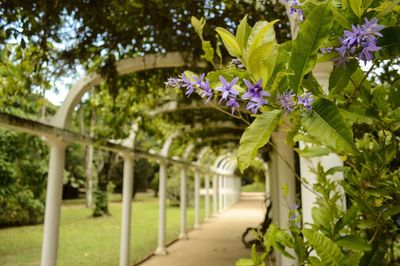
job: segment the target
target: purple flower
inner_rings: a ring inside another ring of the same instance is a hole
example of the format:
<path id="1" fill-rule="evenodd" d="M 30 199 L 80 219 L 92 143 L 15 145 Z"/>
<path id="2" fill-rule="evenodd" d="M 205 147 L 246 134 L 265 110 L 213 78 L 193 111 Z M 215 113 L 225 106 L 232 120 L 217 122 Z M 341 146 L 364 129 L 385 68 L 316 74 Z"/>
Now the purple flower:
<path id="1" fill-rule="evenodd" d="M 180 88 L 182 84 L 182 79 L 178 78 L 171 77 L 167 79 L 167 82 L 164 82 L 166 86 L 167 87 Z"/>
<path id="2" fill-rule="evenodd" d="M 298 15 L 300 20 L 303 21 L 304 19 L 304 14 L 303 10 L 299 8 L 301 5 L 301 3 L 297 0 L 286 0 L 287 4 L 288 3 L 290 10 L 290 14 L 296 14 Z"/>
<path id="3" fill-rule="evenodd" d="M 230 98 L 229 99 L 226 103 L 227 108 L 228 107 L 232 107 L 232 114 L 234 114 L 234 112 L 235 108 L 239 108 L 239 104 L 237 100 L 235 99 L 237 98 L 232 98 L 234 97 Z"/>
<path id="4" fill-rule="evenodd" d="M 237 96 L 238 94 L 238 93 L 233 87 L 237 82 L 239 79 L 238 77 L 234 78 L 230 83 L 227 82 L 223 76 L 219 76 L 219 78 L 222 84 L 222 86 L 215 89 L 222 92 L 222 97 L 220 101 L 225 100 L 229 97 L 233 98 Z"/>
<path id="5" fill-rule="evenodd" d="M 285 109 L 286 113 L 288 113 L 292 112 L 296 104 L 294 100 L 295 94 L 291 91 L 287 91 L 282 94 L 278 94 L 277 96 L 277 100 L 278 100 L 283 109 Z"/>
<path id="6" fill-rule="evenodd" d="M 193 93 L 195 88 L 194 87 L 195 84 L 190 80 L 190 78 L 183 73 L 182 73 L 181 77 L 183 84 L 180 86 L 186 88 L 185 96 L 186 94 L 188 97 Z"/>
<path id="7" fill-rule="evenodd" d="M 202 98 L 207 97 L 206 103 L 210 100 L 213 95 L 213 90 L 210 88 L 209 81 L 207 78 L 206 81 L 201 83 L 200 85 L 201 91 L 199 93 Z"/>
<path id="8" fill-rule="evenodd" d="M 256 114 L 261 106 L 268 104 L 268 103 L 265 99 L 261 98 L 259 98 L 253 97 L 250 102 L 247 103 L 246 109 L 251 111 L 252 113 Z"/>
<path id="9" fill-rule="evenodd" d="M 366 17 L 365 19 L 365 23 L 361 26 L 364 32 L 369 35 L 374 36 L 382 37 L 383 36 L 379 31 L 383 29 L 385 27 L 382 25 L 378 25 L 378 21 L 375 17 L 370 20 L 370 22 Z"/>
<path id="10" fill-rule="evenodd" d="M 304 96 L 298 96 L 298 104 L 302 104 L 307 110 L 312 110 L 312 108 L 311 106 L 314 101 L 313 95 L 309 92 L 307 93 L 305 93 Z"/>
<path id="11" fill-rule="evenodd" d="M 246 85 L 248 88 L 248 93 L 247 91 L 244 95 L 243 93 L 242 99 L 245 99 L 260 98 L 264 96 L 270 96 L 269 92 L 263 91 L 262 84 L 262 79 L 261 79 L 256 83 L 253 86 L 248 80 L 244 79 L 244 81 Z"/>
<path id="12" fill-rule="evenodd" d="M 351 56 L 355 56 L 359 59 L 365 62 L 373 59 L 373 52 L 377 51 L 381 48 L 377 46 L 377 38 L 383 36 L 379 31 L 385 27 L 381 25 L 378 25 L 378 21 L 376 18 L 372 18 L 370 21 L 365 17 L 365 23 L 361 25 L 352 25 L 352 31 L 348 30 L 344 30 L 344 37 L 339 39 L 341 46 L 334 49 L 340 54 L 340 58 L 334 58 L 333 60 L 337 65 L 341 65 L 345 66 L 345 64 Z"/>
<path id="13" fill-rule="evenodd" d="M 197 76 L 193 76 L 193 78 L 195 82 L 192 84 L 197 85 L 201 85 L 201 83 L 202 83 L 205 76 L 204 72 L 202 75 L 201 73 L 200 77 Z"/>

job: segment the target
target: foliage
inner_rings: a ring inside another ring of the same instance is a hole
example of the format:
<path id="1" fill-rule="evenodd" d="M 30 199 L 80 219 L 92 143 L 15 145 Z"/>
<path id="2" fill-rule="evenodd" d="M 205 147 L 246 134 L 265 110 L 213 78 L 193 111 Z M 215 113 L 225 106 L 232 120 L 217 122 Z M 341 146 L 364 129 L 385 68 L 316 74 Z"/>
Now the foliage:
<path id="1" fill-rule="evenodd" d="M 181 190 L 181 177 L 182 171 L 181 167 L 175 166 L 177 165 L 172 165 L 168 170 L 167 193 L 167 198 L 171 206 L 180 206 Z M 193 204 L 194 196 L 194 180 L 192 174 L 188 170 L 186 180 L 186 193 L 187 191 L 186 198 L 187 206 L 191 206 Z"/>
<path id="2" fill-rule="evenodd" d="M 41 140 L 37 137 L 19 133 L 17 133 L 4 129 L 0 131 L 0 223 L 0 227 L 17 225 L 34 224 L 41 222 L 43 220 L 44 206 L 44 197 L 47 172 L 47 148 Z"/>
<path id="3" fill-rule="evenodd" d="M 186 88 L 186 94 L 196 91 L 203 97 L 208 94 L 232 108 L 232 116 L 242 119 L 243 105 L 254 114 L 255 118 L 243 134 L 238 152 L 238 162 L 242 171 L 248 167 L 257 154 L 258 149 L 267 143 L 273 131 L 284 122 L 291 129 L 287 142 L 294 145 L 298 140 L 314 144 L 305 151 L 299 151 L 300 155 L 315 156 L 331 153 L 340 155 L 344 162 L 344 167 L 324 169 L 320 166 L 315 170 L 318 179 L 312 190 L 319 196 L 315 206 L 312 211 L 313 223 L 302 229 L 300 212 L 295 208 L 291 210 L 289 228 L 285 229 L 272 225 L 264 236 L 265 251 L 260 257 L 257 253 L 251 260 L 242 260 L 238 265 L 264 265 L 271 247 L 290 258 L 294 258 L 287 248 L 295 250 L 300 265 L 395 265 L 400 259 L 398 248 L 400 221 L 400 210 L 397 205 L 399 198 L 399 157 L 400 101 L 398 73 L 389 67 L 400 57 L 398 35 L 400 18 L 398 1 L 344 1 L 330 0 L 324 1 L 288 1 L 299 14 L 299 7 L 306 20 L 299 24 L 299 32 L 295 39 L 279 45 L 274 39 L 273 22 L 259 21 L 252 27 L 247 24 L 247 16 L 241 21 L 235 35 L 223 28 L 216 28 L 228 53 L 233 57 L 237 57 L 241 62 L 240 71 L 230 66 L 225 69 L 203 75 L 186 72 L 173 86 Z M 331 61 L 335 64 L 329 79 L 329 88 L 325 92 L 312 72 L 317 63 Z M 329 177 L 340 170 L 345 178 L 340 182 Z M 373 72 L 380 63 L 386 71 L 380 75 Z M 347 198 L 349 209 L 344 209 L 341 200 Z M 361 65 L 368 64 L 369 71 L 363 71 Z M 283 115 L 285 110 L 284 120 L 276 118 L 277 114 Z M 392 61 L 382 61 L 391 57 Z M 339 184 L 343 189 L 344 195 L 339 188 Z"/>

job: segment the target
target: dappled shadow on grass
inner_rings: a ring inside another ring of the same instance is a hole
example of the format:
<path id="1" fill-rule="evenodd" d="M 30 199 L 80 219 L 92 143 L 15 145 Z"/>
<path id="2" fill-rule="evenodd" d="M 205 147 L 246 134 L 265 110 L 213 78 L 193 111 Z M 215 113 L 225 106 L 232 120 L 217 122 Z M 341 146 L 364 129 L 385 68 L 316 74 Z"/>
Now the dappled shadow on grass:
<path id="1" fill-rule="evenodd" d="M 113 203 L 109 205 L 111 217 L 91 218 L 92 210 L 84 208 L 84 203 L 63 206 L 62 211 L 60 234 L 60 244 L 58 264 L 62 266 L 79 265 L 117 265 L 119 260 L 119 249 L 122 205 L 119 203 Z M 0 229 L 0 265 L 10 266 L 19 265 L 39 265 L 40 260 L 43 225 L 25 226 L 16 228 Z M 140 193 L 133 203 L 132 210 L 132 226 L 131 235 L 132 239 L 131 252 L 131 263 L 138 262 L 155 250 L 157 242 L 158 218 L 158 198 L 154 198 L 152 194 L 144 194 Z M 167 207 L 167 242 L 173 241 L 179 235 L 180 215 L 179 207 Z M 188 208 L 188 229 L 193 228 L 194 218 L 194 208 Z"/>

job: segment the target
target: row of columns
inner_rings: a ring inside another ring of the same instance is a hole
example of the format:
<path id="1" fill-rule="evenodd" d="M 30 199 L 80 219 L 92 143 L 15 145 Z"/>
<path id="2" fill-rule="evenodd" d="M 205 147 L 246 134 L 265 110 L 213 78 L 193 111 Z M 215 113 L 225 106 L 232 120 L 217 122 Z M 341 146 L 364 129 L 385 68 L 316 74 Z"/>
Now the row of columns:
<path id="1" fill-rule="evenodd" d="M 57 259 L 60 221 L 62 197 L 63 180 L 63 176 L 65 160 L 65 151 L 67 143 L 55 138 L 46 140 L 50 148 L 49 171 L 47 184 L 43 240 L 42 247 L 41 266 L 53 266 L 57 264 Z M 120 265 L 129 265 L 130 236 L 131 214 L 131 208 L 133 181 L 133 155 L 129 153 L 121 153 L 124 160 L 123 181 L 123 198 L 120 252 Z"/>
<path id="2" fill-rule="evenodd" d="M 49 169 L 46 196 L 44 227 L 42 249 L 41 266 L 53 266 L 57 264 L 57 258 L 60 220 L 62 199 L 63 177 L 65 158 L 65 152 L 68 144 L 57 138 L 48 138 L 47 142 L 50 148 Z M 211 180 L 209 174 L 204 175 L 205 203 L 205 220 L 210 217 L 210 211 L 211 193 L 213 198 L 213 206 L 212 210 L 214 214 L 228 208 L 232 204 L 239 199 L 240 182 L 238 178 L 231 176 L 227 176 L 226 167 L 216 169 L 217 171 L 226 170 L 223 175 L 212 175 L 212 192 L 210 185 Z M 121 233 L 120 244 L 120 257 L 119 266 L 125 266 L 129 265 L 131 226 L 132 208 L 131 210 L 134 176 L 133 178 L 134 156 L 129 152 L 125 152 L 120 154 L 124 161 L 123 176 L 123 200 Z M 158 244 L 155 253 L 159 255 L 166 255 L 166 196 L 167 174 L 167 161 L 159 161 L 160 166 L 159 189 L 159 221 Z M 187 197 L 186 199 L 187 168 L 183 166 L 181 180 L 181 232 L 180 237 L 185 239 L 187 231 Z M 195 228 L 200 227 L 200 199 L 201 173 L 196 170 L 194 173 L 195 179 Z M 215 207 L 218 201 L 222 204 L 218 210 Z M 163 151 L 168 150 L 172 140 L 166 143 L 168 147 Z M 220 182 L 217 187 L 217 180 Z"/>
<path id="3" fill-rule="evenodd" d="M 240 197 L 240 179 L 226 173 L 222 175 L 214 174 L 211 182 L 209 174 L 204 174 L 204 195 L 205 207 L 204 214 L 205 220 L 229 208 L 230 206 L 238 201 Z M 158 237 L 158 245 L 155 252 L 156 255 L 167 255 L 166 244 L 166 194 L 167 172 L 167 166 L 165 162 L 160 162 L 159 202 L 159 213 L 160 213 Z M 179 239 L 187 239 L 187 187 L 188 169 L 184 166 L 181 171 L 180 186 L 180 230 Z M 194 216 L 194 228 L 200 228 L 200 206 L 201 174 L 199 171 L 194 171 L 194 207 L 195 211 Z M 213 203 L 212 212 L 211 214 L 211 199 Z"/>

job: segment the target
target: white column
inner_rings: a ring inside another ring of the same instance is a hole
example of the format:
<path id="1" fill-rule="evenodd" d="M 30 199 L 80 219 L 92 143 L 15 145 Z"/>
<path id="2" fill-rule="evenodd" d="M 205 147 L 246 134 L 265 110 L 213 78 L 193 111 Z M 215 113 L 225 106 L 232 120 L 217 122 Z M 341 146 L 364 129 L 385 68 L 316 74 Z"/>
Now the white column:
<path id="1" fill-rule="evenodd" d="M 166 255 L 167 253 L 165 245 L 166 227 L 166 193 L 167 171 L 167 166 L 165 161 L 160 161 L 159 176 L 159 194 L 158 192 L 159 200 L 159 216 L 158 239 L 158 243 L 157 248 L 155 252 L 156 255 Z"/>
<path id="2" fill-rule="evenodd" d="M 289 213 L 290 207 L 294 206 L 295 202 L 295 180 L 294 153 L 291 147 L 286 144 L 286 136 L 287 134 L 284 129 L 279 128 L 279 131 L 273 133 L 272 138 L 274 144 L 271 156 L 270 174 L 271 178 L 272 208 L 273 219 L 275 223 L 282 228 L 287 228 L 289 220 Z M 291 265 L 296 262 L 282 255 L 276 251 L 275 253 L 276 261 L 276 265 Z M 283 187 L 287 187 L 287 195 L 284 190 Z M 293 256 L 294 252 L 290 251 Z"/>
<path id="3" fill-rule="evenodd" d="M 218 178 L 218 212 L 222 212 L 223 206 L 223 192 L 222 194 L 223 188 L 222 183 L 223 180 L 221 175 L 219 175 Z"/>
<path id="4" fill-rule="evenodd" d="M 308 159 L 300 156 L 300 165 L 301 177 L 305 179 L 308 183 L 307 187 L 302 184 L 301 189 L 302 211 L 303 225 L 313 223 L 312 215 L 311 211 L 315 204 L 317 198 L 315 194 L 310 191 L 310 190 L 317 179 L 317 176 L 310 170 L 316 168 L 320 162 L 325 170 L 337 166 L 343 166 L 343 163 L 337 155 L 333 153 L 325 156 L 312 158 Z M 325 92 L 328 92 L 329 80 L 329 76 L 333 66 L 332 62 L 318 63 L 313 70 L 315 77 L 323 88 Z M 331 178 L 334 180 L 339 180 L 343 178 L 343 173 L 338 172 Z M 299 144 L 301 150 L 302 149 L 309 145 L 301 142 Z M 345 197 L 343 195 L 343 201 L 342 205 L 344 209 L 346 205 L 345 201 Z"/>
<path id="5" fill-rule="evenodd" d="M 228 186 L 228 180 L 227 182 L 228 177 L 226 176 L 224 176 L 223 179 L 223 209 L 226 210 L 227 208 L 227 203 L 228 189 L 227 184 Z"/>
<path id="6" fill-rule="evenodd" d="M 186 197 L 187 177 L 187 170 L 185 166 L 184 165 L 181 171 L 180 194 L 180 216 L 181 214 L 180 221 L 180 233 L 179 238 L 182 239 L 187 239 L 187 201 Z"/>
<path id="7" fill-rule="evenodd" d="M 195 209 L 194 224 L 194 228 L 196 228 L 200 227 L 200 174 L 197 169 L 195 172 L 194 189 L 194 204 Z"/>
<path id="8" fill-rule="evenodd" d="M 124 160 L 123 179 L 123 198 L 122 221 L 121 232 L 120 255 L 120 266 L 127 266 L 130 264 L 129 261 L 131 221 L 131 211 L 133 188 L 134 183 L 133 174 L 133 156 L 127 153 L 122 154 Z"/>
<path id="9" fill-rule="evenodd" d="M 217 208 L 217 204 L 218 200 L 217 197 L 218 193 L 217 188 L 217 175 L 215 174 L 214 173 L 212 181 L 213 197 L 213 215 L 214 215 L 218 212 Z"/>
<path id="10" fill-rule="evenodd" d="M 48 139 L 47 141 L 50 147 L 49 171 L 48 174 L 45 211 L 44 226 L 42 249 L 41 266 L 55 266 L 57 263 L 57 257 L 59 233 L 62 194 L 64 170 L 65 158 L 65 152 L 66 144 L 56 139 Z"/>
<path id="11" fill-rule="evenodd" d="M 210 181 L 209 176 L 207 173 L 205 176 L 205 219 L 206 221 L 209 217 L 210 211 Z"/>

